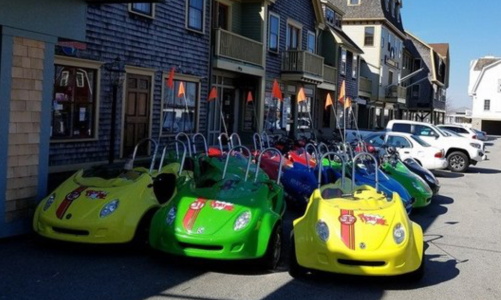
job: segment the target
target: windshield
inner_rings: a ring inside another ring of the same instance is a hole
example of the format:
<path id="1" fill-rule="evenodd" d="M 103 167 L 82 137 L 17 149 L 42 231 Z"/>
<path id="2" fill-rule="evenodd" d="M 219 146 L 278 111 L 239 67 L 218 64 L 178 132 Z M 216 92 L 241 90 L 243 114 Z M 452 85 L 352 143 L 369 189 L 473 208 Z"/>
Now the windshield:
<path id="1" fill-rule="evenodd" d="M 432 125 L 431 126 L 442 135 L 445 136 L 451 136 L 449 135 L 443 131 L 445 130 L 443 129 L 442 129 L 436 126 Z"/>
<path id="2" fill-rule="evenodd" d="M 422 146 L 425 147 L 430 147 L 431 145 L 426 142 L 418 136 L 414 135 L 413 135 L 410 137 Z"/>
<path id="3" fill-rule="evenodd" d="M 453 136 L 462 137 L 461 135 L 453 131 L 446 129 L 442 129 L 442 131 L 446 134 L 448 135 L 446 136 Z"/>

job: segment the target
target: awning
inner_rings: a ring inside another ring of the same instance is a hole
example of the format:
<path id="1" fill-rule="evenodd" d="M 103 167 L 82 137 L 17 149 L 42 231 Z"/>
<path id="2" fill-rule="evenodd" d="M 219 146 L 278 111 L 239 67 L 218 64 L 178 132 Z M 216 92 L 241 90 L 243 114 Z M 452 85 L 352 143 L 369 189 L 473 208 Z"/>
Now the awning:
<path id="1" fill-rule="evenodd" d="M 330 28 L 330 31 L 337 43 L 342 47 L 354 53 L 359 54 L 364 54 L 363 50 L 358 47 L 355 42 L 354 42 L 342 31 L 334 28 Z"/>

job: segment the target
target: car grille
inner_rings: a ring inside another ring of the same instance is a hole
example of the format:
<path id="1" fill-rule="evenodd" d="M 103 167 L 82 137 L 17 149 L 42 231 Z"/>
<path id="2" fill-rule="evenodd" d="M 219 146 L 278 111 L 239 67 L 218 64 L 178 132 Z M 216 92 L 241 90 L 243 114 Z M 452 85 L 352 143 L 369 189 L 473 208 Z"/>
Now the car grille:
<path id="1" fill-rule="evenodd" d="M 56 227 L 52 227 L 53 231 L 57 232 L 57 233 L 73 235 L 82 236 L 87 236 L 89 235 L 89 231 L 83 230 L 78 230 L 63 228 Z"/>
<path id="2" fill-rule="evenodd" d="M 186 243 L 181 242 L 180 241 L 179 246 L 185 249 L 194 249 L 212 251 L 219 251 L 223 250 L 223 246 L 215 245 L 201 245 Z"/>
<path id="3" fill-rule="evenodd" d="M 364 261 L 354 260 L 338 259 L 338 262 L 341 264 L 352 266 L 363 266 L 378 267 L 383 266 L 387 263 L 383 261 Z"/>

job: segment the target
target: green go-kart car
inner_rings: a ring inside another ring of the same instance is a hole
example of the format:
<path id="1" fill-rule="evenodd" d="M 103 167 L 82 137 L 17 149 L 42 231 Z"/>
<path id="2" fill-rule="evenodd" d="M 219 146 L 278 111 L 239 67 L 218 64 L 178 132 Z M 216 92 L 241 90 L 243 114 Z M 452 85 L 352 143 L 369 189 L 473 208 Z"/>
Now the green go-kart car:
<path id="1" fill-rule="evenodd" d="M 225 260 L 259 259 L 265 269 L 273 269 L 277 267 L 280 259 L 282 248 L 282 219 L 286 208 L 285 206 L 283 190 L 279 184 L 281 171 L 276 182 L 271 180 L 265 175 L 259 175 L 259 166 L 257 170 L 253 181 L 248 179 L 251 162 L 250 150 L 243 146 L 236 146 L 226 156 L 222 174 L 218 176 L 220 169 L 217 163 L 221 159 L 213 158 L 207 158 L 203 164 L 204 172 L 194 172 L 202 175 L 202 179 L 197 178 L 180 190 L 169 204 L 155 214 L 151 223 L 149 240 L 151 248 L 171 254 L 190 257 Z M 239 148 L 245 149 L 248 153 L 246 173 L 242 173 L 238 170 L 232 171 L 229 165 L 231 153 Z M 258 166 L 264 152 L 274 151 L 281 155 L 277 149 L 268 148 L 261 153 L 258 159 Z"/>
<path id="2" fill-rule="evenodd" d="M 408 169 L 399 158 L 398 153 L 393 147 L 389 147 L 386 151 L 387 152 L 383 157 L 383 161 L 380 168 L 389 176 L 393 178 L 405 187 L 414 200 L 413 207 L 418 208 L 428 206 L 431 202 L 433 195 L 433 191 L 425 181 L 420 177 Z"/>

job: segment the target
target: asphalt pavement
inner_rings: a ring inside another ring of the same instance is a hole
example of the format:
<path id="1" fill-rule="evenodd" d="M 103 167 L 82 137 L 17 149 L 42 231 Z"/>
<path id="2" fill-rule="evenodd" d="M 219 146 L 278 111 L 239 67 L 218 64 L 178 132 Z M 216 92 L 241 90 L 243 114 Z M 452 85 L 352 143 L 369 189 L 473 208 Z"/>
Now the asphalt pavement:
<path id="1" fill-rule="evenodd" d="M 501 138 L 488 142 L 489 160 L 480 163 L 465 174 L 458 174 L 442 171 L 437 173 L 442 186 L 439 196 L 435 197 L 429 207 L 412 212 L 411 218 L 424 228 L 426 243 L 426 273 L 421 282 L 413 284 L 398 278 L 347 277 L 318 274 L 297 281 L 289 276 L 286 256 L 277 272 L 272 273 L 261 272 L 252 262 L 222 262 L 184 259 L 152 253 L 129 246 L 94 246 L 56 243 L 39 239 L 32 235 L 0 240 L 0 299 L 111 299 L 130 300 L 153 299 L 359 299 L 369 300 L 390 299 L 439 299 L 444 300 L 501 299 Z M 298 213 L 288 212 L 285 231 L 290 232 L 292 221 Z"/>

